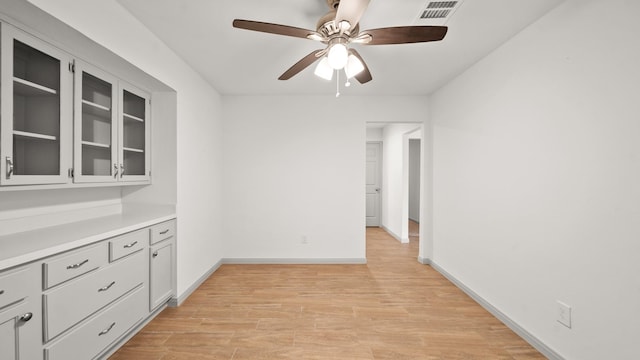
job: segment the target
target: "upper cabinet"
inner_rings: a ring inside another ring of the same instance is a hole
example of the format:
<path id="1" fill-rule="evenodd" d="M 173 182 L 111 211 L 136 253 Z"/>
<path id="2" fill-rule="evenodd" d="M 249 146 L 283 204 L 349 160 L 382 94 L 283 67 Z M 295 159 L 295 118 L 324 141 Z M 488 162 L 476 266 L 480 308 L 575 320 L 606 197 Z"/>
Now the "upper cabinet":
<path id="1" fill-rule="evenodd" d="M 120 149 L 119 157 L 120 165 L 120 178 L 127 181 L 148 181 L 150 178 L 150 154 L 149 150 L 150 136 L 149 118 L 150 112 L 150 96 L 143 91 L 121 81 L 120 92 L 120 123 L 119 139 Z"/>
<path id="2" fill-rule="evenodd" d="M 117 181 L 119 170 L 117 141 L 118 127 L 117 101 L 118 87 L 117 79 L 109 74 L 82 62 L 76 62 L 74 88 L 74 112 L 75 116 L 74 127 L 74 182 L 108 182 Z"/>
<path id="3" fill-rule="evenodd" d="M 1 81 L 0 122 L 0 185 L 38 185 L 78 183 L 124 183 L 141 184 L 150 183 L 150 94 L 125 82 L 106 71 L 74 58 L 70 55 L 9 25 L 2 23 L 0 42 Z"/>
<path id="4" fill-rule="evenodd" d="M 74 182 L 144 182 L 150 180 L 150 155 L 149 151 L 150 135 L 149 118 L 150 96 L 145 92 L 119 80 L 111 75 L 86 63 L 77 61 L 75 68 L 75 85 L 74 156 Z"/>
<path id="5" fill-rule="evenodd" d="M 10 26 L 2 23 L 1 34 L 1 74 L 0 107 L 1 111 L 0 144 L 1 159 L 0 164 L 0 185 L 52 184 L 69 182 L 69 170 L 71 166 L 71 89 L 70 56 Z"/>

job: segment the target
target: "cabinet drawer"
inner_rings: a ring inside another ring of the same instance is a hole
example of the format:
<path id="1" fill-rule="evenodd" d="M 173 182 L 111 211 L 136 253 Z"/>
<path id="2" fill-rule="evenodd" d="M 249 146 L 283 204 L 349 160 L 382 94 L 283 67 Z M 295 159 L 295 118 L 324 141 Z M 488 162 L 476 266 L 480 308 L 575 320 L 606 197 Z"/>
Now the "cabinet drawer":
<path id="1" fill-rule="evenodd" d="M 107 254 L 106 243 L 95 246 L 75 251 L 57 256 L 45 261 L 43 265 L 44 281 L 44 288 L 47 289 L 107 264 Z"/>
<path id="2" fill-rule="evenodd" d="M 145 269 L 146 260 L 142 251 L 135 254 L 76 280 L 70 282 L 45 294 L 43 298 L 45 314 L 44 329 L 45 340 L 50 340 L 121 296 L 135 287 L 144 282 L 146 274 Z"/>
<path id="3" fill-rule="evenodd" d="M 169 238 L 175 236 L 176 228 L 176 224 L 175 220 L 171 220 L 155 225 L 150 228 L 151 235 L 150 240 L 150 244 L 152 245 Z"/>
<path id="4" fill-rule="evenodd" d="M 22 269 L 8 271 L 6 272 L 0 273 L 0 309 L 6 306 L 21 300 L 27 296 L 27 294 L 24 289 L 26 284 L 33 280 L 28 278 L 30 273 L 28 268 L 20 268 Z"/>
<path id="5" fill-rule="evenodd" d="M 86 322 L 73 331 L 61 338 L 45 350 L 46 360 L 92 359 L 125 334 L 142 319 L 145 313 L 145 289 L 141 286 Z"/>
<path id="6" fill-rule="evenodd" d="M 132 253 L 142 250 L 145 245 L 149 235 L 146 229 L 144 229 L 117 237 L 109 241 L 109 249 L 110 261 L 114 261 Z"/>

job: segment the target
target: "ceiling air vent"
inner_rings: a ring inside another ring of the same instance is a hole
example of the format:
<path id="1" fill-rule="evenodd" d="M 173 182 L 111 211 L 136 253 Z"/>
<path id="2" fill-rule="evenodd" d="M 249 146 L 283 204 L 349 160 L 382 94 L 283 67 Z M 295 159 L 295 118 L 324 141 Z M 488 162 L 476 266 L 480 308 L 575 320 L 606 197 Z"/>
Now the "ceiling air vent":
<path id="1" fill-rule="evenodd" d="M 458 1 L 440 1 L 436 2 L 429 2 L 426 9 L 425 9 L 420 17 L 422 19 L 435 19 L 446 18 L 456 5 Z"/>
<path id="2" fill-rule="evenodd" d="M 426 6 L 422 8 L 420 14 L 417 19 L 417 22 L 420 23 L 429 22 L 429 24 L 438 25 L 443 25 L 446 21 L 460 5 L 463 0 L 457 1 L 429 1 Z"/>

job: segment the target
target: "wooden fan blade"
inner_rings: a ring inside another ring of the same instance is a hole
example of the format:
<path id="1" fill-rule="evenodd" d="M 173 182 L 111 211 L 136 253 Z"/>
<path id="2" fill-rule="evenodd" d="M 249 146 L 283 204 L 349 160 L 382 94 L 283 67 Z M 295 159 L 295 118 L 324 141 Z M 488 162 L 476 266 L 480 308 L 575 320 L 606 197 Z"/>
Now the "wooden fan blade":
<path id="1" fill-rule="evenodd" d="M 363 59 L 359 53 L 354 49 L 349 49 L 350 54 L 352 54 L 357 58 L 360 60 L 364 67 L 364 70 L 358 74 L 354 76 L 357 80 L 359 82 L 362 84 L 366 83 L 372 80 L 372 76 L 368 67 Z"/>
<path id="2" fill-rule="evenodd" d="M 311 30 L 305 29 L 284 25 L 269 23 L 255 21 L 236 19 L 233 22 L 233 26 L 237 28 L 281 35 L 303 38 L 307 38 L 308 35 L 315 34 L 316 32 Z"/>
<path id="3" fill-rule="evenodd" d="M 370 0 L 341 0 L 338 7 L 335 22 L 337 26 L 343 21 L 348 21 L 352 29 L 359 23 L 360 19 L 367 8 L 369 4 Z"/>
<path id="4" fill-rule="evenodd" d="M 320 58 L 316 55 L 325 49 L 321 49 L 312 52 L 303 58 L 282 74 L 278 79 L 281 80 L 287 80 L 294 76 L 312 64 Z"/>
<path id="5" fill-rule="evenodd" d="M 442 40 L 446 35 L 448 28 L 445 26 L 405 26 L 403 27 L 397 27 L 381 28 L 362 31 L 361 34 L 367 34 L 371 35 L 372 39 L 370 42 L 363 44 L 370 45 L 401 44 L 426 42 Z"/>

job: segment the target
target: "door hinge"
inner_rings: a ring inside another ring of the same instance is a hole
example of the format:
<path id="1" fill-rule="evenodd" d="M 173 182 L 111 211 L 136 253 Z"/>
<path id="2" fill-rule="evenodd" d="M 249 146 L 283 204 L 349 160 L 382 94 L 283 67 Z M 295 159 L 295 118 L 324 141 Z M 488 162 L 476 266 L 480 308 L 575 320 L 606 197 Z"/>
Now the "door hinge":
<path id="1" fill-rule="evenodd" d="M 74 170 L 73 168 L 69 168 L 68 171 L 68 177 L 70 178 L 74 178 Z"/>
<path id="2" fill-rule="evenodd" d="M 71 73 L 75 73 L 75 60 L 71 60 L 73 61 L 69 62 L 69 70 Z"/>

